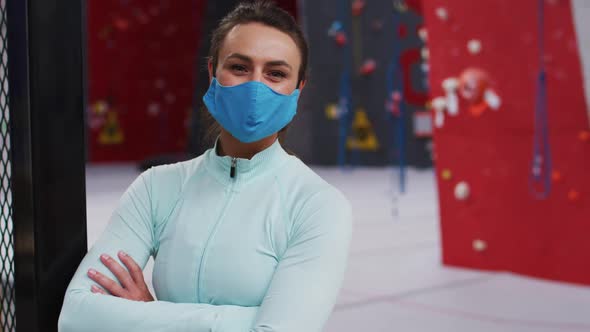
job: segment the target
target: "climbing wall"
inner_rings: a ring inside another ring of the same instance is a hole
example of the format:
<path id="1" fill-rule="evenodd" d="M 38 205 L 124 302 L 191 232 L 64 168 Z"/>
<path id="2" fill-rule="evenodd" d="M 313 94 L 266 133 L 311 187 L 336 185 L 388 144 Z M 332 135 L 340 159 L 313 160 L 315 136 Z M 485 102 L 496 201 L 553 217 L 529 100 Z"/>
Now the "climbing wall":
<path id="1" fill-rule="evenodd" d="M 572 13 L 572 5 L 569 0 L 542 0 L 544 11 L 543 29 L 538 29 L 538 0 L 489 0 L 477 1 L 448 0 L 423 0 L 423 11 L 429 36 L 430 69 L 429 78 L 433 100 L 432 104 L 435 121 L 435 149 L 440 207 L 444 264 L 491 270 L 507 270 L 532 276 L 590 285 L 590 243 L 587 239 L 590 228 L 590 134 L 580 58 L 580 50 Z M 546 103 L 538 91 L 541 62 L 546 70 Z M 539 42 L 542 38 L 545 54 L 540 57 Z"/>
<path id="2" fill-rule="evenodd" d="M 294 152 L 302 155 L 305 161 L 315 164 L 340 165 L 381 165 L 398 164 L 401 160 L 409 165 L 425 167 L 432 165 L 431 154 L 431 126 L 429 117 L 419 117 L 426 109 L 428 98 L 426 75 L 428 68 L 424 61 L 428 54 L 423 51 L 426 36 L 419 33 L 423 25 L 419 1 L 390 1 L 327 0 L 323 1 L 301 1 L 304 23 L 311 49 L 310 68 L 311 77 L 302 95 L 299 112 L 290 136 Z"/>
<path id="3" fill-rule="evenodd" d="M 87 111 L 89 160 L 94 162 L 113 161 L 136 161 L 163 153 L 180 152 L 185 151 L 188 120 L 192 107 L 197 48 L 199 43 L 201 17 L 205 0 L 102 0 L 88 2 L 87 10 L 88 24 L 88 107 Z"/>

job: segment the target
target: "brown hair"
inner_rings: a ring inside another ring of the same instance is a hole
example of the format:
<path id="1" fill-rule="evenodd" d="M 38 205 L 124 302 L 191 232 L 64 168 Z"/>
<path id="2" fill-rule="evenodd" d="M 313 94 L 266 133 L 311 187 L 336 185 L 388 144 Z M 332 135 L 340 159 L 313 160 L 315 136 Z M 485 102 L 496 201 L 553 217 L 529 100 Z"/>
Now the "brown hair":
<path id="1" fill-rule="evenodd" d="M 297 87 L 307 78 L 308 55 L 308 44 L 299 25 L 291 14 L 279 7 L 272 0 L 257 0 L 255 1 L 246 1 L 242 2 L 221 20 L 219 24 L 212 34 L 208 60 L 212 61 L 213 73 L 216 69 L 218 64 L 218 56 L 222 45 L 228 33 L 237 25 L 251 23 L 260 23 L 272 27 L 289 35 L 295 42 L 301 54 L 301 64 L 299 70 Z M 210 142 L 216 138 L 220 129 L 219 125 L 205 108 L 203 113 L 208 127 L 205 139 Z M 282 143 L 289 125 L 279 131 L 279 139 Z"/>

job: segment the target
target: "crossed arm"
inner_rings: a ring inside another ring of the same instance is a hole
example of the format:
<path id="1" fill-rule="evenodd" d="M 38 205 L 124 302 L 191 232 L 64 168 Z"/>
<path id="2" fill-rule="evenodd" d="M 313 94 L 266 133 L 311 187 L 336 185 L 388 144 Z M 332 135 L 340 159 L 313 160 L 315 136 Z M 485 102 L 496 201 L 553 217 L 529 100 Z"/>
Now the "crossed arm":
<path id="1" fill-rule="evenodd" d="M 61 332 L 125 331 L 226 332 L 315 332 L 321 330 L 331 312 L 340 288 L 346 264 L 351 233 L 351 214 L 348 202 L 338 195 L 319 195 L 301 214 L 294 230 L 287 250 L 278 265 L 265 297 L 260 306 L 250 307 L 196 303 L 175 303 L 163 301 L 153 301 L 140 275 L 153 249 L 153 226 L 151 218 L 149 186 L 145 182 L 150 180 L 141 175 L 132 185 L 124 195 L 108 226 L 100 238 L 82 261 L 66 292 L 58 327 Z M 99 257 L 105 253 L 110 257 L 105 260 Z M 119 251 L 127 253 L 128 257 L 120 256 Z M 90 268 L 97 272 L 93 275 L 89 273 Z"/>

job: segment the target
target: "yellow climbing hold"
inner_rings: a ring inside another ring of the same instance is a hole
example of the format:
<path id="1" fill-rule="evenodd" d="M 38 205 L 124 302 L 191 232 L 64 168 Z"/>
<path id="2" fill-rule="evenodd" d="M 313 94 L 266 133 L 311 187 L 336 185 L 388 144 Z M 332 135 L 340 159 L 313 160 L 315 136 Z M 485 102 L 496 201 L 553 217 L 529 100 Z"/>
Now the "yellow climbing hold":
<path id="1" fill-rule="evenodd" d="M 446 181 L 451 180 L 452 178 L 452 172 L 448 169 L 443 169 L 441 173 L 441 178 Z"/>

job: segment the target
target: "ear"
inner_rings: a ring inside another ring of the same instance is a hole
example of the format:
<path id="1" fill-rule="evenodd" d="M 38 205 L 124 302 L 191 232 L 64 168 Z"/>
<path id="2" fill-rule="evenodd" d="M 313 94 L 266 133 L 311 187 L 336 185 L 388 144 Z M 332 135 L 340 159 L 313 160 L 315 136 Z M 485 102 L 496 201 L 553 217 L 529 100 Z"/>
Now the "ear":
<path id="1" fill-rule="evenodd" d="M 300 93 L 302 92 L 306 84 L 306 80 L 302 80 L 299 85 L 298 90 L 299 88 Z"/>
<path id="2" fill-rule="evenodd" d="M 209 58 L 208 61 L 208 68 L 209 78 L 209 82 L 210 84 L 214 76 L 213 69 L 213 62 L 211 58 Z"/>

